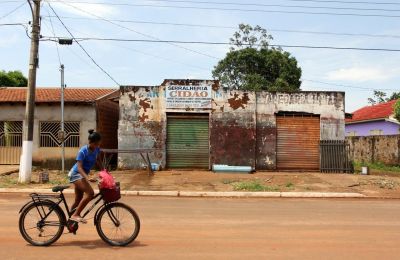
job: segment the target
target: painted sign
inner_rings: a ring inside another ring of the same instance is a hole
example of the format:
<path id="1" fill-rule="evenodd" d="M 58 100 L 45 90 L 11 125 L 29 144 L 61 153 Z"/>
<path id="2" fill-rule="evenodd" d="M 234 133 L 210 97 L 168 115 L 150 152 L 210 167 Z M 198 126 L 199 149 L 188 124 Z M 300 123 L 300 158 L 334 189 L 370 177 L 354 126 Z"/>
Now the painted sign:
<path id="1" fill-rule="evenodd" d="M 212 93 L 212 89 L 211 85 L 191 85 L 187 86 L 183 85 L 170 85 L 166 87 L 166 104 L 167 108 L 197 108 L 210 109 L 211 107 Z"/>

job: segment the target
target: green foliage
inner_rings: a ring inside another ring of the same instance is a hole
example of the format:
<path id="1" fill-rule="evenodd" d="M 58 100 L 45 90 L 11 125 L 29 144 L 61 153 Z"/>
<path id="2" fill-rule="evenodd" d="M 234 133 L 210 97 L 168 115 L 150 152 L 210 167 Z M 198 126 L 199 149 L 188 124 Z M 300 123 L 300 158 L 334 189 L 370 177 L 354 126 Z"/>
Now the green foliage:
<path id="1" fill-rule="evenodd" d="M 238 182 L 233 184 L 233 186 L 234 190 L 239 191 L 250 191 L 254 192 L 261 191 L 277 191 L 280 189 L 276 187 L 268 186 L 264 185 L 258 181 L 241 181 L 243 182 Z"/>
<path id="2" fill-rule="evenodd" d="M 394 107 L 394 115 L 395 119 L 399 121 L 400 123 L 400 97 L 395 104 Z"/>
<path id="3" fill-rule="evenodd" d="M 374 93 L 372 98 L 368 98 L 368 103 L 372 104 L 373 105 L 390 101 L 398 99 L 400 99 L 400 92 L 393 92 L 391 96 L 389 97 L 387 97 L 387 93 L 380 91 L 374 90 Z"/>
<path id="4" fill-rule="evenodd" d="M 360 172 L 362 166 L 367 166 L 371 169 L 381 171 L 387 172 L 391 172 L 400 173 L 400 166 L 393 166 L 387 165 L 381 162 L 367 163 L 358 162 L 354 162 L 354 167 L 356 171 L 356 172 Z"/>
<path id="5" fill-rule="evenodd" d="M 20 71 L 11 71 L 7 72 L 3 70 L 4 71 L 0 71 L 0 87 L 26 87 L 27 85 L 28 80 L 27 79 Z"/>
<path id="6" fill-rule="evenodd" d="M 218 62 L 213 71 L 213 77 L 219 79 L 222 85 L 231 89 L 238 89 L 260 91 L 258 90 L 279 91 L 296 91 L 300 90 L 301 82 L 300 80 L 302 71 L 300 67 L 298 67 L 297 60 L 288 53 L 278 48 L 269 48 L 269 41 L 273 39 L 271 35 L 268 35 L 267 31 L 259 26 L 253 27 L 248 25 L 240 24 L 239 29 L 230 40 L 233 46 L 227 54 L 225 58 Z"/>

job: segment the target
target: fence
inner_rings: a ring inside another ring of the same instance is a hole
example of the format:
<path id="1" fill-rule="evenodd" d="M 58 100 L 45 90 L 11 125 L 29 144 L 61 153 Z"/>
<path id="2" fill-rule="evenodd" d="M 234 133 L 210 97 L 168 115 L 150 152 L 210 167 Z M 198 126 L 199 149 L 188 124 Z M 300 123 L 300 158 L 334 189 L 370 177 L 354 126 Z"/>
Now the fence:
<path id="1" fill-rule="evenodd" d="M 346 141 L 342 140 L 320 140 L 320 171 L 324 173 L 354 173 L 353 165 L 350 159 L 350 152 L 349 146 Z"/>
<path id="2" fill-rule="evenodd" d="M 388 165 L 400 165 L 400 135 L 384 135 L 380 136 L 376 136 L 354 137 L 347 137 L 346 139 L 350 146 L 350 154 L 353 161 L 366 163 L 370 163 L 379 162 Z"/>

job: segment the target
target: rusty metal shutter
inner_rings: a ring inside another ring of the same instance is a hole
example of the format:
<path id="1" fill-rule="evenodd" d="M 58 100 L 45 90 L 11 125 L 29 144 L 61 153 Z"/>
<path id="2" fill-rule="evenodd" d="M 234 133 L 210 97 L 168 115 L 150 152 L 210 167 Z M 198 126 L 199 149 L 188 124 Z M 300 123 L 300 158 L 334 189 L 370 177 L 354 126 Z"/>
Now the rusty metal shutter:
<path id="1" fill-rule="evenodd" d="M 209 169 L 209 119 L 207 114 L 206 116 L 200 115 L 168 115 L 167 120 L 167 168 L 194 168 Z"/>
<path id="2" fill-rule="evenodd" d="M 319 170 L 319 165 L 320 157 L 319 152 L 320 130 L 320 120 L 319 116 L 311 115 L 277 115 L 277 168 L 280 170 L 298 170 L 302 171 L 307 170 Z"/>

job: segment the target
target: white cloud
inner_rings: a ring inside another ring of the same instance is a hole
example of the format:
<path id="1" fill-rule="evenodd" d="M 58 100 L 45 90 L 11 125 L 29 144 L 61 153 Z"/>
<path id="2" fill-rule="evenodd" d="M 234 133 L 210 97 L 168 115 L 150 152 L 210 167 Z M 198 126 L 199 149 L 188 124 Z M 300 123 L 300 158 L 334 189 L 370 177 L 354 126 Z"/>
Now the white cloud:
<path id="1" fill-rule="evenodd" d="M 342 68 L 328 73 L 326 78 L 330 80 L 352 81 L 355 82 L 378 81 L 383 81 L 391 79 L 398 75 L 399 69 L 385 69 L 369 67 L 354 67 L 350 68 Z"/>

